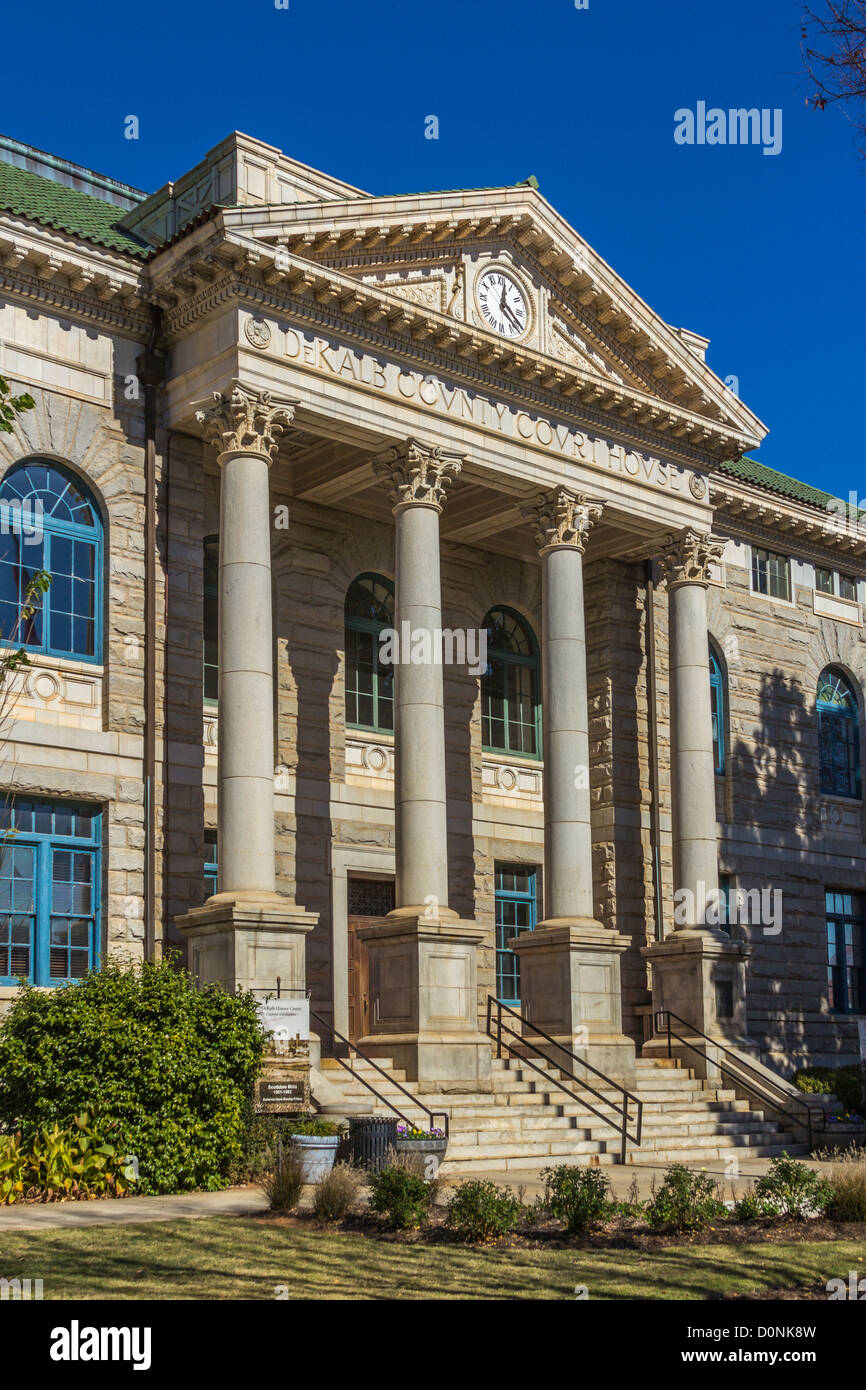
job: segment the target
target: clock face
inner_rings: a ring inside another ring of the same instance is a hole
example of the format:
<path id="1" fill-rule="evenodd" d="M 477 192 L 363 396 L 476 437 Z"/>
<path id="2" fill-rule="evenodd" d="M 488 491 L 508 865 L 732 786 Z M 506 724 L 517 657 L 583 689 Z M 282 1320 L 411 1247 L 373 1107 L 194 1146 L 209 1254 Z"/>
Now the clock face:
<path id="1" fill-rule="evenodd" d="M 528 302 L 517 284 L 501 270 L 491 268 L 481 276 L 477 284 L 477 295 L 479 306 L 486 322 L 496 333 L 509 338 L 517 338 L 526 331 L 529 320 Z"/>

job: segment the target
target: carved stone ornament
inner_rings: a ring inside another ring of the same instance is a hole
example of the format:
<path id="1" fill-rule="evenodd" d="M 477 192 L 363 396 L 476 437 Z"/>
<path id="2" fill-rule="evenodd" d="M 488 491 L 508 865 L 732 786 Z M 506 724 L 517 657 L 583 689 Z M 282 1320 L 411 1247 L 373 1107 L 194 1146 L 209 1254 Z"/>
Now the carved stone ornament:
<path id="1" fill-rule="evenodd" d="M 660 559 L 669 586 L 689 583 L 707 586 L 711 581 L 710 567 L 720 563 L 725 549 L 725 540 L 710 533 L 702 533 L 687 527 L 671 539 L 661 554 Z"/>
<path id="2" fill-rule="evenodd" d="M 584 552 L 590 529 L 602 515 L 603 506 L 584 495 L 574 493 L 563 487 L 556 487 L 547 493 L 539 495 L 535 502 L 521 509 L 523 516 L 532 522 L 535 530 L 535 541 L 541 555 L 554 548 L 566 546 Z"/>
<path id="3" fill-rule="evenodd" d="M 410 438 L 403 443 L 393 446 L 384 454 L 373 460 L 373 469 L 377 477 L 386 484 L 391 502 L 394 508 L 410 505 L 426 505 L 435 507 L 441 511 L 447 488 L 462 469 L 462 456 L 445 452 L 441 447 L 429 448 Z"/>
<path id="4" fill-rule="evenodd" d="M 270 462 L 278 454 L 279 438 L 291 424 L 294 416 L 295 402 L 273 403 L 269 391 L 257 392 L 235 383 L 228 394 L 213 392 L 213 403 L 196 411 L 196 419 L 202 425 L 205 439 L 216 446 L 219 453 L 239 452 L 262 455 Z"/>
<path id="5" fill-rule="evenodd" d="M 248 318 L 245 324 L 245 334 L 249 342 L 258 349 L 264 349 L 271 343 L 271 332 L 270 327 L 264 319 Z"/>
<path id="6" fill-rule="evenodd" d="M 706 497 L 707 491 L 707 484 L 705 479 L 698 474 L 692 473 L 689 478 L 689 487 L 693 497 L 697 500 L 702 500 Z"/>

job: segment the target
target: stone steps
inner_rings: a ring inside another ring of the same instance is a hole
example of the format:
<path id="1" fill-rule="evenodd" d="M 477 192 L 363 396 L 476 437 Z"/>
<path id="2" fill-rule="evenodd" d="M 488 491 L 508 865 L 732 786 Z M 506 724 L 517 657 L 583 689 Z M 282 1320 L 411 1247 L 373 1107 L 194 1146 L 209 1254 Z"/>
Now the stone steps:
<path id="1" fill-rule="evenodd" d="M 353 1076 L 336 1062 L 326 1067 L 330 1078 L 352 1102 L 368 1101 L 370 1113 L 394 1113 L 364 1086 L 361 1079 L 368 1080 L 386 1101 L 417 1122 L 424 1122 L 410 1096 L 430 1109 L 449 1113 L 450 1143 L 441 1174 L 449 1178 L 491 1170 L 527 1171 L 564 1161 L 606 1165 L 620 1160 L 621 1137 L 589 1107 L 619 1118 L 621 1097 L 613 1085 L 590 1078 L 598 1097 L 566 1079 L 553 1063 L 539 1059 L 541 1074 L 516 1058 L 492 1059 L 491 1092 L 470 1094 L 423 1090 L 383 1059 L 379 1063 L 389 1074 L 387 1080 L 360 1057 L 353 1060 Z M 632 1091 L 644 1104 L 641 1148 L 629 1144 L 627 1162 L 719 1161 L 742 1149 L 749 1158 L 774 1156 L 785 1150 L 793 1154 L 806 1151 L 795 1136 L 725 1087 L 704 1083 L 674 1060 L 639 1059 Z M 563 1079 L 566 1090 L 554 1083 Z M 409 1095 L 398 1089 L 397 1080 Z"/>

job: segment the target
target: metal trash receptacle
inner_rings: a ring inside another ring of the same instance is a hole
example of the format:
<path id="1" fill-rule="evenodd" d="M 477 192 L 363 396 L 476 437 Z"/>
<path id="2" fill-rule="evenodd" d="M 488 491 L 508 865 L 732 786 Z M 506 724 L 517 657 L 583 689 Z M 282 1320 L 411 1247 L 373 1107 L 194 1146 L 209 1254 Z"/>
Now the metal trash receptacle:
<path id="1" fill-rule="evenodd" d="M 350 1122 L 349 1142 L 353 1162 L 371 1172 L 378 1172 L 389 1161 L 397 1136 L 397 1118 L 369 1115 L 352 1118 Z"/>

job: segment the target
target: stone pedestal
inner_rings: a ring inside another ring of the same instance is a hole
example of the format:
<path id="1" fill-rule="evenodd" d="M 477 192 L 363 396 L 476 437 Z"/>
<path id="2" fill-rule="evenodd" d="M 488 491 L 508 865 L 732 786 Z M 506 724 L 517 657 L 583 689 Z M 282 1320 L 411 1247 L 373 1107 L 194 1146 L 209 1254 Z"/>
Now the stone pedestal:
<path id="1" fill-rule="evenodd" d="M 255 990 L 260 998 L 276 993 L 278 976 L 282 994 L 291 995 L 306 990 L 305 957 L 305 938 L 318 922 L 318 914 L 307 913 L 281 894 L 223 893 L 210 898 L 205 905 L 177 918 L 176 922 L 187 941 L 189 966 L 200 984 L 220 983 L 230 993 L 239 988 Z"/>
<path id="2" fill-rule="evenodd" d="M 527 1025 L 536 1025 L 554 1038 L 564 1050 L 549 1045 L 528 1026 L 524 1026 L 526 1039 L 580 1078 L 581 1067 L 569 1054 L 573 1052 L 602 1072 L 628 1085 L 635 1075 L 635 1044 L 622 1033 L 620 957 L 630 944 L 630 938 L 605 928 L 595 920 L 571 918 L 545 921 L 533 932 L 525 932 L 507 943 L 520 957 L 521 1011 Z"/>
<path id="3" fill-rule="evenodd" d="M 476 965 L 476 948 L 484 936 L 481 928 L 444 909 L 437 920 L 411 909 L 400 909 L 358 930 L 368 954 L 369 995 L 371 1003 L 369 1029 L 358 1045 L 373 1056 L 392 1057 L 397 1067 L 405 1069 L 408 1078 L 435 1090 L 472 1092 L 490 1090 L 490 1039 L 479 1031 Z"/>
<path id="4" fill-rule="evenodd" d="M 715 1074 L 711 1065 L 708 1071 L 701 1062 L 697 1052 L 708 1052 L 712 1060 L 712 1048 L 699 1034 L 690 1032 L 689 1025 L 727 1046 L 747 1050 L 755 1046 L 748 1036 L 746 1008 L 746 972 L 751 949 L 746 943 L 732 940 L 721 931 L 702 929 L 693 931 L 675 931 L 663 942 L 642 949 L 642 954 L 652 967 L 653 1010 L 668 1009 L 684 1022 L 672 1019 L 672 1029 L 694 1045 L 697 1051 L 673 1041 L 673 1054 L 702 1076 Z M 667 1034 L 658 1031 L 642 1049 L 642 1056 L 667 1056 Z"/>

